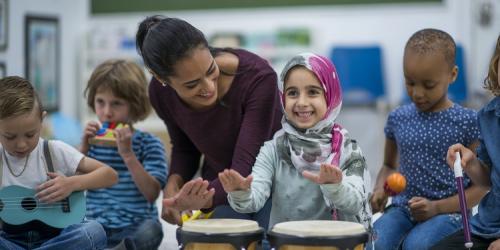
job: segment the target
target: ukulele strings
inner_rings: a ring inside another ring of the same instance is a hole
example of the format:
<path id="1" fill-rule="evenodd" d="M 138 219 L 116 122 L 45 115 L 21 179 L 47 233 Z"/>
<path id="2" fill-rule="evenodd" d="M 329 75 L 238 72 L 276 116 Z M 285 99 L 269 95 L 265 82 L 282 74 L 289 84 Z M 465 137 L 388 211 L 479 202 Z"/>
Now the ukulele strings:
<path id="1" fill-rule="evenodd" d="M 52 203 L 43 203 L 32 197 L 10 197 L 8 198 L 0 199 L 1 203 L 3 203 L 4 207 L 3 209 L 18 209 L 17 205 L 18 206 L 21 206 L 23 200 L 27 198 L 31 198 L 34 200 L 32 201 L 27 201 L 28 206 L 32 206 L 38 208 L 51 208 L 56 206 L 65 205 L 69 204 L 69 201 L 59 201 Z"/>

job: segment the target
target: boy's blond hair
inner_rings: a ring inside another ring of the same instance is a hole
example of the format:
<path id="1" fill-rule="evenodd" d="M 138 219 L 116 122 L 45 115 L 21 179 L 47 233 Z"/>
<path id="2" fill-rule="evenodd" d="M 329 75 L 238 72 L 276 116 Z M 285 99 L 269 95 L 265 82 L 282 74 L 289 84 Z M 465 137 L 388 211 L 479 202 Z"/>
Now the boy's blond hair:
<path id="1" fill-rule="evenodd" d="M 97 92 L 100 91 L 111 90 L 114 95 L 127 101 L 130 106 L 130 121 L 135 122 L 143 120 L 149 115 L 151 108 L 147 92 L 147 81 L 143 71 L 136 63 L 130 61 L 119 59 L 112 59 L 104 62 L 96 67 L 89 80 L 86 88 L 84 94 L 87 98 L 87 104 L 95 113 L 95 108 L 94 103 Z"/>
<path id="2" fill-rule="evenodd" d="M 455 60 L 456 46 L 455 42 L 451 36 L 447 33 L 441 30 L 428 28 L 418 31 L 411 36 L 407 42 L 405 48 L 405 55 L 408 50 L 425 55 L 433 53 L 441 53 L 444 57 L 451 70 L 455 65 Z"/>
<path id="3" fill-rule="evenodd" d="M 498 73 L 499 75 L 498 69 L 500 58 L 500 35 L 497 39 L 496 48 L 495 46 L 495 51 L 491 59 L 489 67 L 488 74 L 484 82 L 484 88 L 492 92 L 494 96 L 500 96 L 500 83 L 498 80 Z"/>
<path id="4" fill-rule="evenodd" d="M 27 80 L 21 77 L 17 76 L 11 76 L 0 79 L 0 120 L 26 114 L 30 114 L 34 108 L 38 109 L 40 117 L 42 120 L 43 107 L 37 94 L 31 83 Z"/>

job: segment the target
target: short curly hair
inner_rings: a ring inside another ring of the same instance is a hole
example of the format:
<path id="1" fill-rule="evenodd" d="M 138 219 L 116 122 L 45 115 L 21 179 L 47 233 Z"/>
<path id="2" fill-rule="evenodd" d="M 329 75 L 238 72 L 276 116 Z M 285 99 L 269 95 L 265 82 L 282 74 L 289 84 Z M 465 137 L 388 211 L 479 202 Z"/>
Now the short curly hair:
<path id="1" fill-rule="evenodd" d="M 411 49 L 411 51 L 421 54 L 442 53 L 444 57 L 450 68 L 454 68 L 455 64 L 456 44 L 452 37 L 447 33 L 441 30 L 428 28 L 418 31 L 411 36 L 406 44 L 405 48 L 405 52 Z"/>
<path id="2" fill-rule="evenodd" d="M 492 92 L 492 94 L 496 96 L 500 96 L 500 83 L 498 78 L 499 74 L 498 70 L 500 57 L 500 34 L 497 39 L 497 41 L 494 53 L 491 59 L 489 66 L 488 74 L 484 81 L 484 88 Z"/>
<path id="3" fill-rule="evenodd" d="M 112 59 L 104 62 L 97 66 L 90 77 L 85 90 L 84 95 L 87 99 L 88 106 L 95 112 L 95 97 L 98 91 L 111 90 L 114 95 L 127 101 L 130 106 L 130 121 L 134 123 L 146 119 L 151 110 L 151 107 L 148 96 L 148 91 L 147 87 L 148 83 L 143 70 L 135 63 L 131 61 L 119 59 Z"/>

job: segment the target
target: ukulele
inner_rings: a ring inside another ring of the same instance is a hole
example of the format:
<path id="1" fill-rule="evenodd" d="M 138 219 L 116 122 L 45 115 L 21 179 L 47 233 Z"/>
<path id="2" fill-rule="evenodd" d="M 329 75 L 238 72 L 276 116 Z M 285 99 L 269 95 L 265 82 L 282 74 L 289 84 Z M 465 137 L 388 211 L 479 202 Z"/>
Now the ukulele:
<path id="1" fill-rule="evenodd" d="M 52 203 L 43 203 L 37 200 L 35 190 L 15 185 L 11 185 L 0 189 L 0 217 L 3 222 L 13 225 L 20 225 L 37 220 L 45 224 L 55 228 L 64 228 L 73 224 L 81 223 L 85 216 L 86 210 L 86 202 L 83 190 L 71 193 L 71 195 L 60 201 Z"/>

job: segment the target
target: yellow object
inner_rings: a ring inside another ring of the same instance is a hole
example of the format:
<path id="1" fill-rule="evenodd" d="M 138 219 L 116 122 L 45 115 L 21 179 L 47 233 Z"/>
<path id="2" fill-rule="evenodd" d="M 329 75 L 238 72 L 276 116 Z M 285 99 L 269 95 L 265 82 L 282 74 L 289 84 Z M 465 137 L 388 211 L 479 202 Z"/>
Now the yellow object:
<path id="1" fill-rule="evenodd" d="M 182 218 L 182 222 L 191 221 L 189 220 L 203 219 L 207 219 L 211 217 L 213 213 L 213 211 L 212 211 L 208 213 L 204 213 L 200 210 L 199 210 L 194 211 L 190 217 L 188 213 L 183 213 Z"/>

